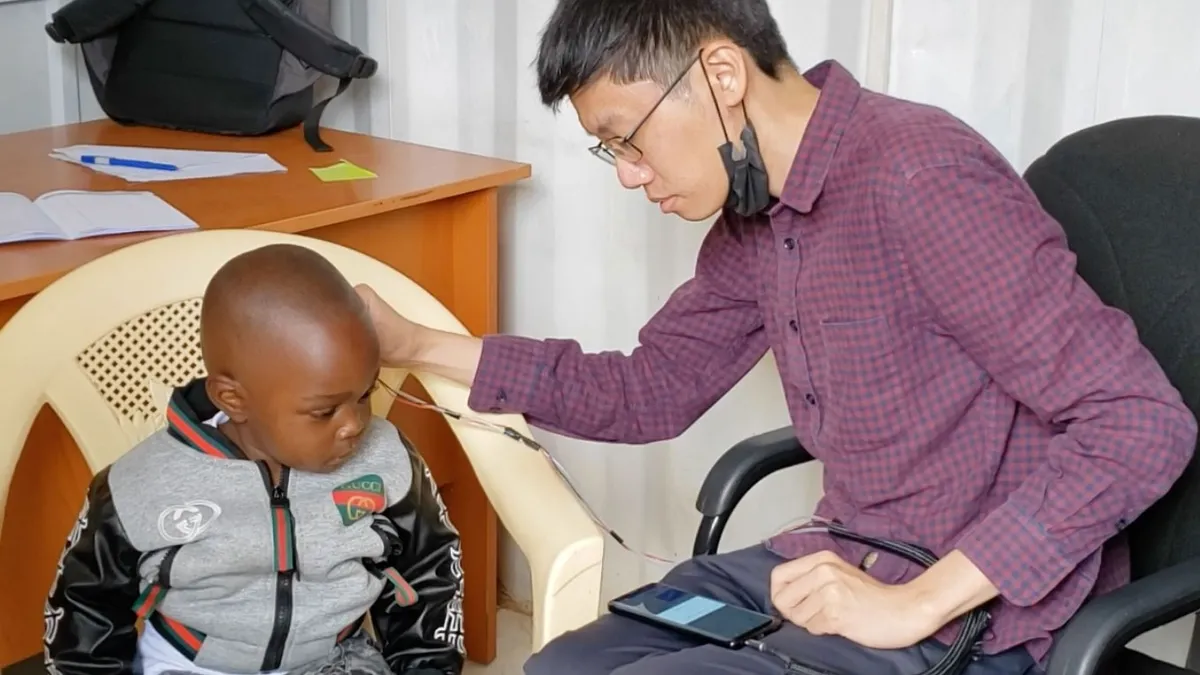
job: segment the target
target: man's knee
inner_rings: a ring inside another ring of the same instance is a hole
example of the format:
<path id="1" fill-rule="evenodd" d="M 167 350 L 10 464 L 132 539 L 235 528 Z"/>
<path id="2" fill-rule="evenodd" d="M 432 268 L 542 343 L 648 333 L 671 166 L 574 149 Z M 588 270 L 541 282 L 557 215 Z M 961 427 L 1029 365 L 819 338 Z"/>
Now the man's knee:
<path id="1" fill-rule="evenodd" d="M 662 578 L 662 583 L 690 590 L 689 586 L 699 579 L 706 579 L 710 577 L 714 568 L 712 560 L 713 556 L 701 555 L 683 560 L 670 569 Z"/>
<path id="2" fill-rule="evenodd" d="M 579 644 L 573 633 L 567 633 L 549 642 L 539 651 L 528 658 L 524 665 L 524 675 L 544 675 L 585 674 L 590 673 L 589 661 L 594 663 L 597 655 L 587 653 L 587 648 Z"/>

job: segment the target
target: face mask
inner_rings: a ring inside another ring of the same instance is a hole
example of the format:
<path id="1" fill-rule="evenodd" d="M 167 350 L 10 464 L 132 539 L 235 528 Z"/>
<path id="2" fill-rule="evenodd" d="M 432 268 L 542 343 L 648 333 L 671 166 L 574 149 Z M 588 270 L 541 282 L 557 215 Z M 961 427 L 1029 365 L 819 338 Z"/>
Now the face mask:
<path id="1" fill-rule="evenodd" d="M 744 148 L 739 152 L 729 139 L 726 131 L 726 143 L 720 146 L 719 150 L 728 175 L 730 186 L 725 207 L 740 216 L 747 217 L 758 214 L 768 206 L 770 199 L 768 178 L 764 162 L 758 146 L 757 137 L 749 119 L 740 137 Z"/>

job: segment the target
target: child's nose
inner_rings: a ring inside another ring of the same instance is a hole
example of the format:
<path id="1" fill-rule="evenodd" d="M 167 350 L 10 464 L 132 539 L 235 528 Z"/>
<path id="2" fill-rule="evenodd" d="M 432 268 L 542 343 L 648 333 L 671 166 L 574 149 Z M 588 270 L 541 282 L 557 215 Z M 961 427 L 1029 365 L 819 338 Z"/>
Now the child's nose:
<path id="1" fill-rule="evenodd" d="M 369 420 L 369 415 L 360 415 L 356 414 L 349 417 L 351 418 L 339 428 L 338 435 L 339 440 L 344 441 L 349 441 L 362 434 L 366 427 Z"/>
<path id="2" fill-rule="evenodd" d="M 361 434 L 365 425 L 355 422 L 346 425 L 340 428 L 338 434 L 339 440 L 344 441 L 352 440 Z"/>

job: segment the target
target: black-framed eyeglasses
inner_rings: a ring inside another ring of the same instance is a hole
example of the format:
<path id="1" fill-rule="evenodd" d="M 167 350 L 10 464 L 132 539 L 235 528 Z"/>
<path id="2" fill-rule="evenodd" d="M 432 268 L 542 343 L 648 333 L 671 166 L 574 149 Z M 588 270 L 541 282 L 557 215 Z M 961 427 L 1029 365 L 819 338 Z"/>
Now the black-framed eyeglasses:
<path id="1" fill-rule="evenodd" d="M 700 58 L 702 51 L 697 54 L 672 82 L 655 104 L 629 133 L 623 137 L 604 140 L 589 148 L 591 154 L 611 165 L 615 166 L 618 159 L 631 163 L 637 163 L 642 159 L 643 153 L 631 140 L 662 103 L 668 98 L 679 83 Z"/>

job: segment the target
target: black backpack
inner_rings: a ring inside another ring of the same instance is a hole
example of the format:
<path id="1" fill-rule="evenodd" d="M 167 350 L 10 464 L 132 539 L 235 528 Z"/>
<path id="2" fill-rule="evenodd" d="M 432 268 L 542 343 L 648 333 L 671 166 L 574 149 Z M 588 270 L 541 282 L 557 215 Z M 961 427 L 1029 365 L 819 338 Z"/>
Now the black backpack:
<path id="1" fill-rule="evenodd" d="M 369 78 L 377 69 L 377 63 L 331 31 L 331 0 L 74 0 L 55 12 L 45 30 L 55 42 L 81 44 L 89 77 L 98 102 L 107 116 L 120 123 L 229 135 L 262 135 L 303 124 L 306 141 L 318 152 L 332 150 L 320 137 L 318 124 L 326 106 L 355 80 Z M 340 80 L 335 94 L 315 103 L 315 86 L 323 74 Z"/>

